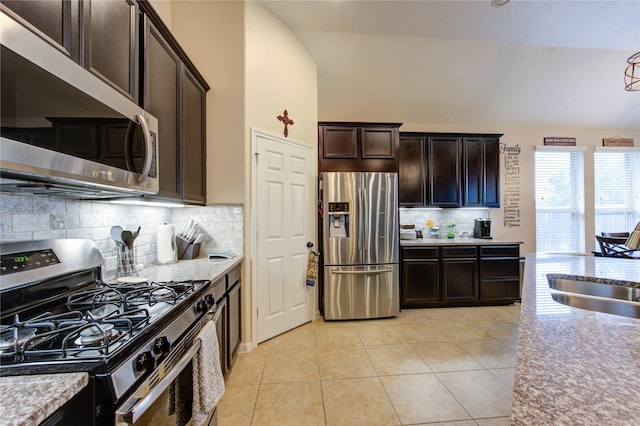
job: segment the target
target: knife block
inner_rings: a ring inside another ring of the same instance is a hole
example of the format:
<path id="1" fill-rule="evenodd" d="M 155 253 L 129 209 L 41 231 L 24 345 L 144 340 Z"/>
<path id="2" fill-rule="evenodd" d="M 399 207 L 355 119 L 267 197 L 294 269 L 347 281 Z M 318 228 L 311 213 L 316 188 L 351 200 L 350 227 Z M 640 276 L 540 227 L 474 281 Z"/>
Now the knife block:
<path id="1" fill-rule="evenodd" d="M 188 260 L 198 258 L 199 254 L 201 243 L 193 243 L 179 236 L 176 236 L 176 242 L 178 257 L 181 260 Z"/>

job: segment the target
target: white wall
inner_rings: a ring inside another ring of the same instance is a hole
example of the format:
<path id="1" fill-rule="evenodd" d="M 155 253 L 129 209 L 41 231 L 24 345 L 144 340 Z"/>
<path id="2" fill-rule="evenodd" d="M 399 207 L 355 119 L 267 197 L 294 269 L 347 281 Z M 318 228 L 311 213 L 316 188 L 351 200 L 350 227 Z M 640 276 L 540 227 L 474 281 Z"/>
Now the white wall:
<path id="1" fill-rule="evenodd" d="M 246 2 L 246 39 L 245 104 L 246 124 L 279 135 L 283 135 L 284 125 L 277 118 L 286 109 L 295 124 L 288 126 L 288 138 L 312 146 L 317 145 L 317 81 L 316 64 L 290 29 L 257 2 Z M 247 126 L 245 136 L 249 136 L 249 130 Z"/>
<path id="2" fill-rule="evenodd" d="M 249 224 L 252 215 L 251 194 L 251 128 L 255 128 L 283 136 L 284 126 L 277 118 L 286 109 L 294 124 L 288 127 L 288 139 L 315 147 L 317 143 L 317 81 L 316 64 L 303 47 L 292 31 L 257 2 L 247 2 L 245 13 L 245 35 L 246 39 L 245 80 L 245 160 L 245 252 L 248 256 L 243 273 L 247 279 L 251 277 L 251 240 L 256 230 L 251 230 Z M 243 292 L 245 312 L 251 313 L 251 296 Z M 243 340 L 252 336 L 250 329 L 242 329 L 247 331 Z M 250 323 L 250 317 L 245 317 L 246 322 Z M 317 170 L 314 162 L 313 174 Z"/>
<path id="3" fill-rule="evenodd" d="M 172 23 L 172 0 L 149 0 L 153 7 L 167 27 L 171 29 Z"/>
<path id="4" fill-rule="evenodd" d="M 171 11 L 171 31 L 212 89 L 207 94 L 206 134 L 207 142 L 207 204 L 240 204 L 244 202 L 245 175 L 244 164 L 246 145 L 245 134 L 244 75 L 245 71 L 244 56 L 245 49 L 244 18 L 245 3 L 241 1 L 207 1 L 173 0 Z"/>
<path id="5" fill-rule="evenodd" d="M 253 127 L 276 134 L 283 134 L 283 124 L 276 119 L 286 108 L 295 125 L 289 126 L 289 139 L 313 146 L 317 145 L 317 84 L 316 65 L 290 29 L 268 12 L 258 2 L 172 0 L 171 29 L 181 45 L 212 88 L 207 97 L 207 203 L 243 204 L 245 217 L 243 280 L 243 341 L 251 336 L 251 260 L 250 256 L 251 178 L 250 129 Z"/>

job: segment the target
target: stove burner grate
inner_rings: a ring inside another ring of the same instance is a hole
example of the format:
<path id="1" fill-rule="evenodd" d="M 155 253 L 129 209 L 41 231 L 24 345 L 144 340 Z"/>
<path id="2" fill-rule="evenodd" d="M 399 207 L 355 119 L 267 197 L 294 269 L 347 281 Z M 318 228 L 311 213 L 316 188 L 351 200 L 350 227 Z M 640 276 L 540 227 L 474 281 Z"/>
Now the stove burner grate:
<path id="1" fill-rule="evenodd" d="M 124 301 L 124 294 L 117 289 L 110 287 L 99 287 L 75 293 L 69 296 L 67 300 L 67 306 L 71 309 L 94 309 L 108 304 L 119 305 Z"/>
<path id="2" fill-rule="evenodd" d="M 97 316 L 89 311 L 84 314 L 78 311 L 74 311 L 56 315 L 44 313 L 23 323 L 16 314 L 13 324 L 0 328 L 1 335 L 0 342 L 0 354 L 4 359 L 12 357 L 15 362 L 26 359 L 45 358 L 52 356 L 65 358 L 81 354 L 86 351 L 96 351 L 98 357 L 106 356 L 117 348 L 117 343 L 122 342 L 149 324 L 151 316 L 147 309 L 140 308 L 122 312 L 118 310 L 102 316 Z"/>

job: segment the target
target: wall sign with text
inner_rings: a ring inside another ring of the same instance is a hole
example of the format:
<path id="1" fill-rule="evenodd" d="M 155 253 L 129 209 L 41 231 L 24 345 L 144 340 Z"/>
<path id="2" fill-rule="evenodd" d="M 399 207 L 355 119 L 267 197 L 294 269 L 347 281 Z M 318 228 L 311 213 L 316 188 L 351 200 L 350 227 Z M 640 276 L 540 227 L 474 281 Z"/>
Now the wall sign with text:
<path id="1" fill-rule="evenodd" d="M 576 146 L 576 138 L 572 137 L 544 137 L 544 145 L 547 146 Z"/>
<path id="2" fill-rule="evenodd" d="M 521 147 L 517 144 L 514 146 L 509 146 L 505 143 L 500 143 L 500 153 L 504 159 L 503 163 L 504 189 L 503 193 L 504 199 L 503 204 L 503 224 L 505 228 L 521 227 L 520 202 L 520 159 Z"/>

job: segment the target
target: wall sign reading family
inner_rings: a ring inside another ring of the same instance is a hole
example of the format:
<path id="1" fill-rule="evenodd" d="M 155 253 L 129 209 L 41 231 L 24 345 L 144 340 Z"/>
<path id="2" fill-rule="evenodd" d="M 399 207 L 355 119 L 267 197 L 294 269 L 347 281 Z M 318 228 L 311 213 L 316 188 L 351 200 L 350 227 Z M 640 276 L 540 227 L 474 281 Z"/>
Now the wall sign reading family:
<path id="1" fill-rule="evenodd" d="M 509 146 L 504 143 L 500 143 L 500 154 L 503 155 L 504 173 L 504 191 L 503 214 L 503 224 L 505 228 L 509 228 L 520 227 L 521 223 L 520 214 L 520 165 L 519 156 L 521 152 L 521 147 L 517 144 L 514 146 Z"/>

